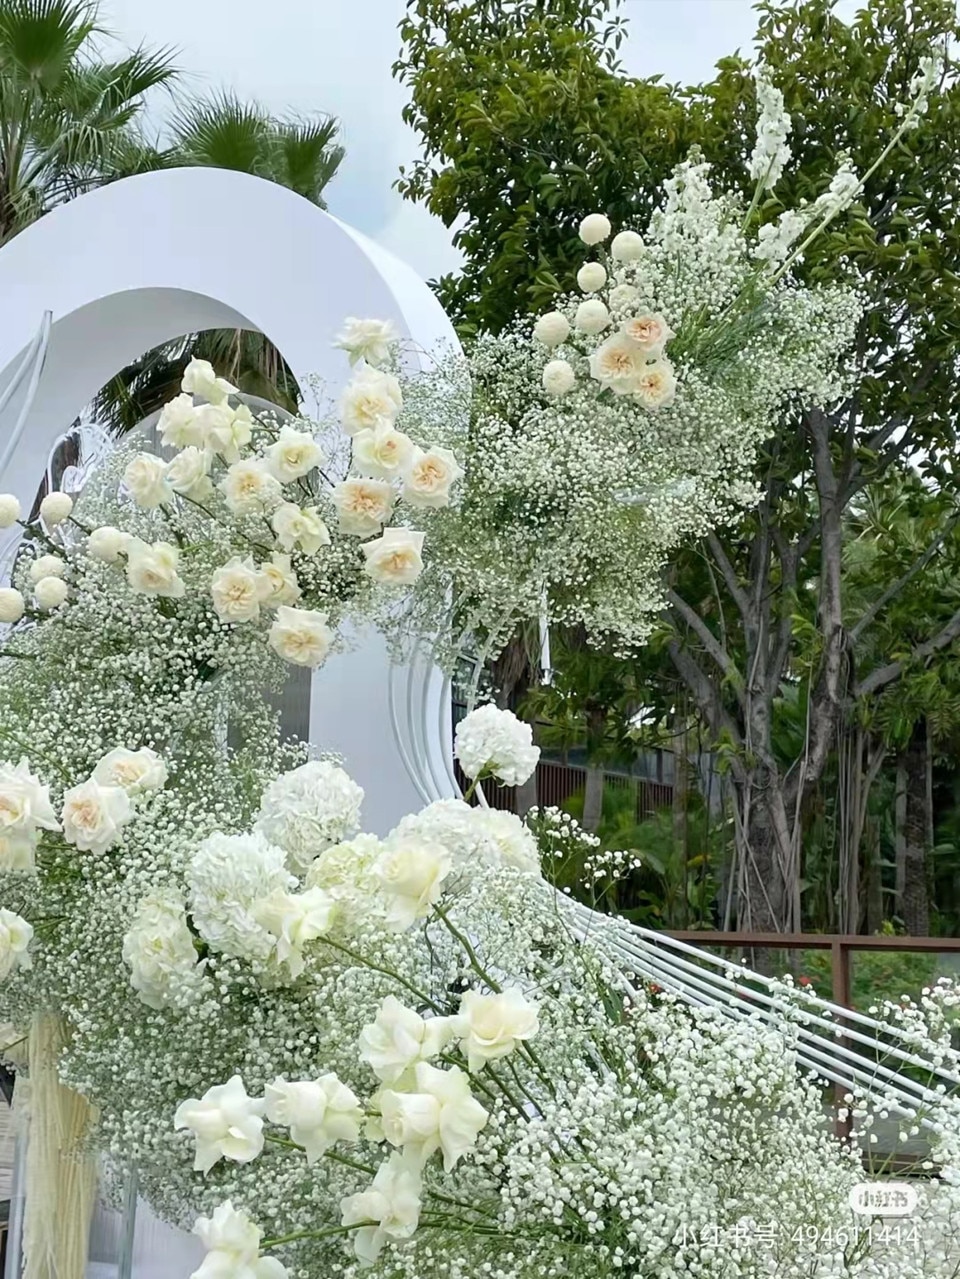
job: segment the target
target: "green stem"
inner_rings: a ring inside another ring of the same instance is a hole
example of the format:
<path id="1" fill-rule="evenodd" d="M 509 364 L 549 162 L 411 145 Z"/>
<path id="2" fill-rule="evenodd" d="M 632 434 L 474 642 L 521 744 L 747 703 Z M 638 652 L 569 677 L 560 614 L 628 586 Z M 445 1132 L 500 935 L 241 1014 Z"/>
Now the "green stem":
<path id="1" fill-rule="evenodd" d="M 489 987 L 495 992 L 500 994 L 502 987 L 486 971 L 481 964 L 471 943 L 461 931 L 452 923 L 442 907 L 437 904 L 434 908 L 436 914 L 443 922 L 453 937 L 460 943 L 467 955 L 474 970 Z"/>
<path id="2" fill-rule="evenodd" d="M 326 945 L 346 955 L 364 967 L 380 973 L 397 981 L 435 1012 L 442 1014 L 444 1010 L 427 995 L 400 975 L 394 971 L 367 959 L 340 943 L 333 941 L 328 937 L 323 939 Z"/>

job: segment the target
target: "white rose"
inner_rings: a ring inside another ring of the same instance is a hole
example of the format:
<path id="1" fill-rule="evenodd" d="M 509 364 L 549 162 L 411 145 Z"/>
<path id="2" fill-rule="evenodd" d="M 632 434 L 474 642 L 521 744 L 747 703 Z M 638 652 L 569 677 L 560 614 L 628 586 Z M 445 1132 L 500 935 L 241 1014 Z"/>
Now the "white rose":
<path id="1" fill-rule="evenodd" d="M 22 618 L 25 611 L 25 603 L 23 595 L 19 590 L 12 588 L 0 588 L 0 623 L 7 624 L 14 624 Z"/>
<path id="2" fill-rule="evenodd" d="M 365 558 L 365 571 L 374 580 L 385 584 L 404 585 L 414 582 L 423 570 L 422 550 L 424 533 L 402 528 L 387 528 L 379 539 L 365 543 L 362 548 Z"/>
<path id="3" fill-rule="evenodd" d="M 610 317 L 607 307 L 598 299 L 587 299 L 579 304 L 575 317 L 575 326 L 581 332 L 591 335 L 597 335 L 610 325 Z"/>
<path id="4" fill-rule="evenodd" d="M 56 555 L 48 554 L 39 557 L 30 564 L 28 576 L 31 582 L 35 584 L 46 577 L 55 577 L 62 578 L 65 573 L 65 565 L 63 560 Z"/>
<path id="5" fill-rule="evenodd" d="M 627 310 L 636 303 L 640 296 L 639 291 L 634 285 L 623 283 L 613 288 L 609 294 L 608 303 L 611 310 L 620 311 Z"/>
<path id="6" fill-rule="evenodd" d="M 199 980 L 206 965 L 199 959 L 187 921 L 182 898 L 176 893 L 169 892 L 151 895 L 140 902 L 130 928 L 123 938 L 122 958 L 131 970 L 130 982 L 142 1002 L 149 1007 L 157 1009 L 184 1003 L 184 999 L 197 993 Z"/>
<path id="7" fill-rule="evenodd" d="M 363 429 L 374 429 L 381 425 L 392 425 L 402 407 L 402 392 L 396 377 L 363 365 L 356 373 L 341 395 L 339 405 L 341 422 L 346 433 L 352 435 Z"/>
<path id="8" fill-rule="evenodd" d="M 633 393 L 646 366 L 647 356 L 643 349 L 624 333 L 618 333 L 607 339 L 590 356 L 589 365 L 591 376 L 618 395 Z"/>
<path id="9" fill-rule="evenodd" d="M 322 547 L 330 544 L 330 535 L 326 525 L 320 517 L 316 507 L 301 508 L 294 503 L 282 503 L 271 516 L 271 525 L 282 548 L 286 551 L 291 551 L 298 547 L 307 555 L 315 555 Z"/>
<path id="10" fill-rule="evenodd" d="M 637 380 L 634 390 L 635 397 L 648 409 L 655 410 L 671 403 L 675 397 L 677 382 L 672 365 L 665 358 L 644 366 Z"/>
<path id="11" fill-rule="evenodd" d="M 65 603 L 68 595 L 68 586 L 60 577 L 47 576 L 39 580 L 34 587 L 34 599 L 38 607 L 45 611 L 53 611 Z"/>
<path id="12" fill-rule="evenodd" d="M 254 420 L 250 410 L 245 404 L 233 409 L 226 402 L 205 405 L 198 412 L 198 422 L 200 434 L 200 446 L 219 455 L 229 464 L 239 461 L 241 449 L 249 445 L 252 438 Z"/>
<path id="13" fill-rule="evenodd" d="M 237 393 L 237 388 L 227 381 L 217 376 L 210 362 L 195 357 L 190 360 L 184 373 L 181 385 L 184 392 L 201 397 L 211 404 L 219 404 L 226 400 L 229 395 Z"/>
<path id="14" fill-rule="evenodd" d="M 415 1063 L 437 1057 L 451 1040 L 454 1030 L 454 1019 L 439 1017 L 424 1018 L 391 995 L 382 1001 L 374 1022 L 363 1027 L 359 1038 L 360 1060 L 368 1064 L 383 1084 L 394 1085 Z"/>
<path id="15" fill-rule="evenodd" d="M 255 514 L 272 509 L 282 502 L 282 486 L 262 459 L 249 458 L 231 465 L 219 486 L 229 509 L 234 515 Z"/>
<path id="16" fill-rule="evenodd" d="M 364 1115 L 358 1097 L 332 1073 L 326 1073 L 316 1080 L 289 1082 L 279 1077 L 265 1087 L 266 1118 L 271 1122 L 289 1128 L 291 1140 L 304 1148 L 309 1167 L 338 1141 L 356 1142 L 359 1138 Z"/>
<path id="17" fill-rule="evenodd" d="M 595 293 L 603 287 L 607 279 L 607 273 L 603 265 L 597 262 L 588 262 L 581 266 L 577 274 L 577 283 L 583 293 Z"/>
<path id="18" fill-rule="evenodd" d="M 602 242 L 608 238 L 612 229 L 610 221 L 604 214 L 595 213 L 586 216 L 580 223 L 579 236 L 584 243 L 591 246 Z"/>
<path id="19" fill-rule="evenodd" d="M 229 562 L 214 572 L 211 583 L 211 594 L 214 608 L 221 620 L 231 623 L 240 623 L 255 620 L 260 616 L 260 606 L 265 596 L 266 584 L 250 558 L 233 557 Z"/>
<path id="20" fill-rule="evenodd" d="M 118 563 L 127 543 L 128 537 L 119 530 L 111 526 L 101 526 L 90 533 L 87 545 L 88 552 L 91 557 L 105 563 L 112 564 Z"/>
<path id="21" fill-rule="evenodd" d="M 570 334 L 570 324 L 566 317 L 560 311 L 553 311 L 545 314 L 538 319 L 533 330 L 533 337 L 543 345 L 552 348 L 564 343 Z"/>
<path id="22" fill-rule="evenodd" d="M 537 1009 L 517 987 L 509 987 L 498 993 L 485 995 L 475 991 L 467 991 L 461 998 L 459 1013 L 452 1019 L 454 1032 L 468 1060 L 468 1069 L 473 1074 L 478 1073 L 487 1062 L 499 1060 L 513 1052 L 519 1042 L 533 1038 L 539 1030 Z"/>
<path id="23" fill-rule="evenodd" d="M 391 322 L 373 319 L 359 319 L 350 317 L 345 320 L 343 329 L 336 339 L 334 345 L 338 348 L 347 351 L 351 365 L 363 360 L 374 367 L 386 361 L 399 336 Z"/>
<path id="24" fill-rule="evenodd" d="M 17 968 L 29 969 L 32 963 L 28 950 L 34 931 L 33 926 L 19 915 L 5 908 L 0 908 L 0 980 L 4 980 Z"/>
<path id="25" fill-rule="evenodd" d="M 40 516 L 46 526 L 51 527 L 59 525 L 70 517 L 74 505 L 73 500 L 65 493 L 56 491 L 47 495 L 40 504 Z"/>
<path id="26" fill-rule="evenodd" d="M 452 452 L 444 447 L 435 447 L 425 451 L 416 447 L 404 478 L 402 496 L 409 505 L 416 508 L 438 508 L 449 505 L 452 485 L 462 477 L 463 472 Z"/>
<path id="27" fill-rule="evenodd" d="M 383 1133 L 391 1145 L 400 1146 L 423 1165 L 436 1150 L 442 1151 L 445 1172 L 451 1172 L 462 1157 L 472 1150 L 489 1117 L 488 1113 L 472 1095 L 468 1076 L 457 1067 L 442 1070 L 420 1061 L 414 1068 L 414 1090 L 406 1094 L 382 1089 L 380 1099 Z"/>
<path id="28" fill-rule="evenodd" d="M 299 431 L 288 424 L 281 427 L 277 440 L 266 450 L 265 457 L 266 463 L 272 475 L 282 483 L 288 483 L 306 475 L 325 461 L 325 453 L 310 434 Z"/>
<path id="29" fill-rule="evenodd" d="M 376 874 L 388 897 L 387 924 L 397 932 L 407 931 L 417 919 L 428 917 L 443 894 L 442 884 L 452 869 L 452 861 L 448 852 L 440 846 L 418 841 L 397 843 L 387 848 L 377 863 Z"/>
<path id="30" fill-rule="evenodd" d="M 260 1256 L 259 1248 L 262 1232 L 250 1219 L 246 1213 L 234 1209 L 231 1201 L 227 1200 L 218 1207 L 210 1218 L 199 1217 L 194 1226 L 194 1232 L 208 1250 L 208 1255 L 197 1271 L 189 1279 L 289 1279 L 289 1272 L 277 1258 Z"/>
<path id="31" fill-rule="evenodd" d="M 21 502 L 13 495 L 8 493 L 0 494 L 0 529 L 6 529 L 11 527 L 21 518 Z"/>
<path id="32" fill-rule="evenodd" d="M 112 750 L 102 757 L 93 771 L 92 779 L 103 786 L 121 786 L 129 795 L 159 790 L 165 786 L 168 778 L 168 771 L 163 758 L 147 746 L 134 751 L 120 747 Z"/>
<path id="33" fill-rule="evenodd" d="M 181 598 L 185 593 L 185 585 L 178 575 L 179 553 L 177 548 L 165 542 L 159 542 L 149 545 L 136 537 L 128 542 L 126 550 L 127 558 L 126 576 L 131 589 L 136 593 L 172 598 Z"/>
<path id="34" fill-rule="evenodd" d="M 474 779 L 490 774 L 511 786 L 521 785 L 531 777 L 539 760 L 540 750 L 532 744 L 532 730 L 530 725 L 518 719 L 511 711 L 502 710 L 491 704 L 484 704 L 471 712 L 456 726 L 454 752 L 464 772 L 469 778 Z"/>
<path id="35" fill-rule="evenodd" d="M 0 762 L 0 833 L 13 836 L 23 836 L 33 839 L 38 829 L 59 831 L 60 827 L 50 800 L 49 788 L 31 773 L 27 759 L 23 757 L 16 766 L 8 761 Z"/>
<path id="36" fill-rule="evenodd" d="M 335 636 L 327 624 L 327 614 L 319 612 L 282 606 L 277 609 L 275 619 L 269 633 L 268 641 L 272 649 L 284 660 L 292 664 L 315 669 L 324 663 L 330 651 Z"/>
<path id="37" fill-rule="evenodd" d="M 124 472 L 123 483 L 137 505 L 143 509 L 153 509 L 173 501 L 173 492 L 167 477 L 167 464 L 158 456 L 147 453 L 140 453 L 129 462 Z"/>
<path id="38" fill-rule="evenodd" d="M 315 887 L 296 894 L 277 890 L 257 904 L 254 913 L 256 919 L 275 939 L 275 957 L 278 964 L 286 964 L 291 978 L 297 978 L 304 970 L 303 946 L 308 942 L 324 936 L 330 929 L 335 908 L 334 900 L 321 888 Z"/>
<path id="39" fill-rule="evenodd" d="M 618 233 L 614 238 L 611 245 L 611 252 L 614 259 L 621 262 L 630 262 L 635 261 L 642 257 L 644 249 L 642 238 L 634 231 L 626 230 Z"/>
<path id="40" fill-rule="evenodd" d="M 127 792 L 121 786 L 103 786 L 91 779 L 67 791 L 64 795 L 61 815 L 65 840 L 83 851 L 102 854 L 116 843 L 123 827 L 132 819 L 133 811 Z"/>
<path id="41" fill-rule="evenodd" d="M 576 375 L 571 365 L 566 360 L 556 359 L 545 364 L 542 375 L 542 384 L 546 393 L 557 399 L 568 393 L 576 384 Z"/>
<path id="42" fill-rule="evenodd" d="M 371 1267 L 375 1264 L 387 1240 L 406 1240 L 413 1236 L 418 1226 L 421 1208 L 421 1179 L 417 1162 L 395 1153 L 380 1166 L 369 1189 L 342 1199 L 340 1204 L 342 1225 L 348 1228 L 355 1253 L 362 1267 Z"/>
<path id="43" fill-rule="evenodd" d="M 170 462 L 167 469 L 167 480 L 172 490 L 196 502 L 204 502 L 213 494 L 213 486 L 209 474 L 212 456 L 208 451 L 197 446 L 191 445 L 182 449 Z"/>
<path id="44" fill-rule="evenodd" d="M 661 312 L 639 314 L 625 321 L 621 327 L 621 331 L 644 351 L 647 357 L 660 355 L 666 343 L 675 335 Z"/>
<path id="45" fill-rule="evenodd" d="M 292 565 L 290 556 L 277 552 L 271 556 L 271 561 L 260 565 L 259 572 L 261 579 L 263 604 L 268 607 L 275 608 L 281 605 L 294 605 L 301 596 L 302 592 Z"/>
<path id="46" fill-rule="evenodd" d="M 413 457 L 414 447 L 412 440 L 406 435 L 385 423 L 373 429 L 359 431 L 353 438 L 352 458 L 354 467 L 363 474 L 382 479 L 391 479 L 402 473 Z"/>
<path id="47" fill-rule="evenodd" d="M 367 537 L 380 532 L 382 525 L 389 521 L 393 509 L 394 493 L 389 483 L 380 480 L 355 478 L 346 480 L 336 485 L 331 492 L 331 498 L 338 513 L 340 527 L 343 532 L 360 537 Z"/>
<path id="48" fill-rule="evenodd" d="M 235 1073 L 224 1085 L 213 1086 L 199 1099 L 191 1098 L 180 1104 L 174 1117 L 174 1129 L 191 1129 L 196 1139 L 195 1171 L 207 1172 L 222 1158 L 241 1163 L 251 1162 L 261 1153 L 264 1144 L 262 1116 L 266 1106 L 265 1100 L 252 1098 L 247 1095 L 241 1076 Z"/>
<path id="49" fill-rule="evenodd" d="M 182 393 L 165 404 L 160 415 L 158 426 L 162 442 L 165 446 L 180 448 L 199 445 L 201 440 L 199 413 L 190 394 Z"/>

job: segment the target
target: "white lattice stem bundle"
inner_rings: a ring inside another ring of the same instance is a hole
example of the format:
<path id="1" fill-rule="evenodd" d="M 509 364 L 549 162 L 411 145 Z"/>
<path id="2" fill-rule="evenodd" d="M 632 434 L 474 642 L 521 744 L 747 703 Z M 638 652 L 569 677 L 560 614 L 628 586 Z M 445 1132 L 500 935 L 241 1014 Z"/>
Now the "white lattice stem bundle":
<path id="1" fill-rule="evenodd" d="M 97 1166 L 85 1144 L 95 1115 L 87 1100 L 60 1082 L 56 1064 L 65 1039 L 61 1021 L 46 1012 L 34 1017 L 29 1036 L 29 1078 L 18 1077 L 18 1091 L 27 1083 L 26 1105 L 28 1125 L 23 1246 L 24 1262 L 23 1279 L 85 1279 L 90 1228 L 97 1185 Z"/>

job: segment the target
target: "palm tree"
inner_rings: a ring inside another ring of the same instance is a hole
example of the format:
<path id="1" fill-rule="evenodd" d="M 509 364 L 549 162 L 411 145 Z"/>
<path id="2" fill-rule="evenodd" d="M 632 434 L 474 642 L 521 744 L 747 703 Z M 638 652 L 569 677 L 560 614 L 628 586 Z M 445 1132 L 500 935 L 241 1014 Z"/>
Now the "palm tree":
<path id="1" fill-rule="evenodd" d="M 141 47 L 114 61 L 102 56 L 97 45 L 99 7 L 95 0 L 0 0 L 0 244 L 51 208 L 105 182 L 161 162 L 139 135 L 138 120 L 146 93 L 159 86 L 171 86 L 177 74 L 169 50 Z"/>
<path id="2" fill-rule="evenodd" d="M 346 152 L 336 141 L 339 124 L 334 117 L 276 119 L 256 104 L 242 101 L 230 93 L 224 93 L 182 106 L 171 120 L 169 145 L 162 154 L 167 165 L 198 165 L 243 171 L 276 182 L 325 209 L 324 190 L 337 171 Z M 294 412 L 298 402 L 298 384 L 276 347 L 263 335 L 243 330 L 208 330 L 154 348 L 118 374 L 99 394 L 95 406 L 99 418 L 118 433 L 129 430 L 175 395 L 186 364 L 193 355 L 210 361 L 218 372 L 247 393 L 268 399 Z"/>

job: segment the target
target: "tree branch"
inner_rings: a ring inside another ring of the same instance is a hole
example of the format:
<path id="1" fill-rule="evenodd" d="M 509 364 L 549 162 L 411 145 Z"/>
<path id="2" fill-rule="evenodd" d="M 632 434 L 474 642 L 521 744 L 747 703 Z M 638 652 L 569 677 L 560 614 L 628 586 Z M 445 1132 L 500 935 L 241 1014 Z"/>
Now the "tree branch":
<path id="1" fill-rule="evenodd" d="M 680 616 L 700 640 L 704 648 L 730 683 L 742 706 L 742 677 L 732 659 L 697 612 L 680 597 L 671 587 L 666 590 L 666 601 Z"/>
<path id="2" fill-rule="evenodd" d="M 712 531 L 706 535 L 706 542 L 715 560 L 727 587 L 745 623 L 749 609 L 749 604 L 746 593 L 739 582 L 735 570 L 722 545 L 716 533 Z"/>
<path id="3" fill-rule="evenodd" d="M 916 647 L 904 658 L 875 669 L 854 687 L 854 697 L 862 697 L 877 692 L 899 679 L 906 669 L 915 663 L 923 661 L 935 653 L 951 644 L 955 639 L 960 638 L 960 611 L 959 609 L 936 635 Z"/>
<path id="4" fill-rule="evenodd" d="M 716 739 L 726 733 L 738 751 L 742 749 L 742 738 L 737 726 L 722 704 L 718 687 L 700 667 L 691 654 L 685 650 L 677 639 L 668 641 L 668 650 L 675 668 L 696 702 L 700 711 Z M 742 763 L 735 752 L 732 761 L 732 767 L 737 780 L 742 783 L 746 776 Z"/>

